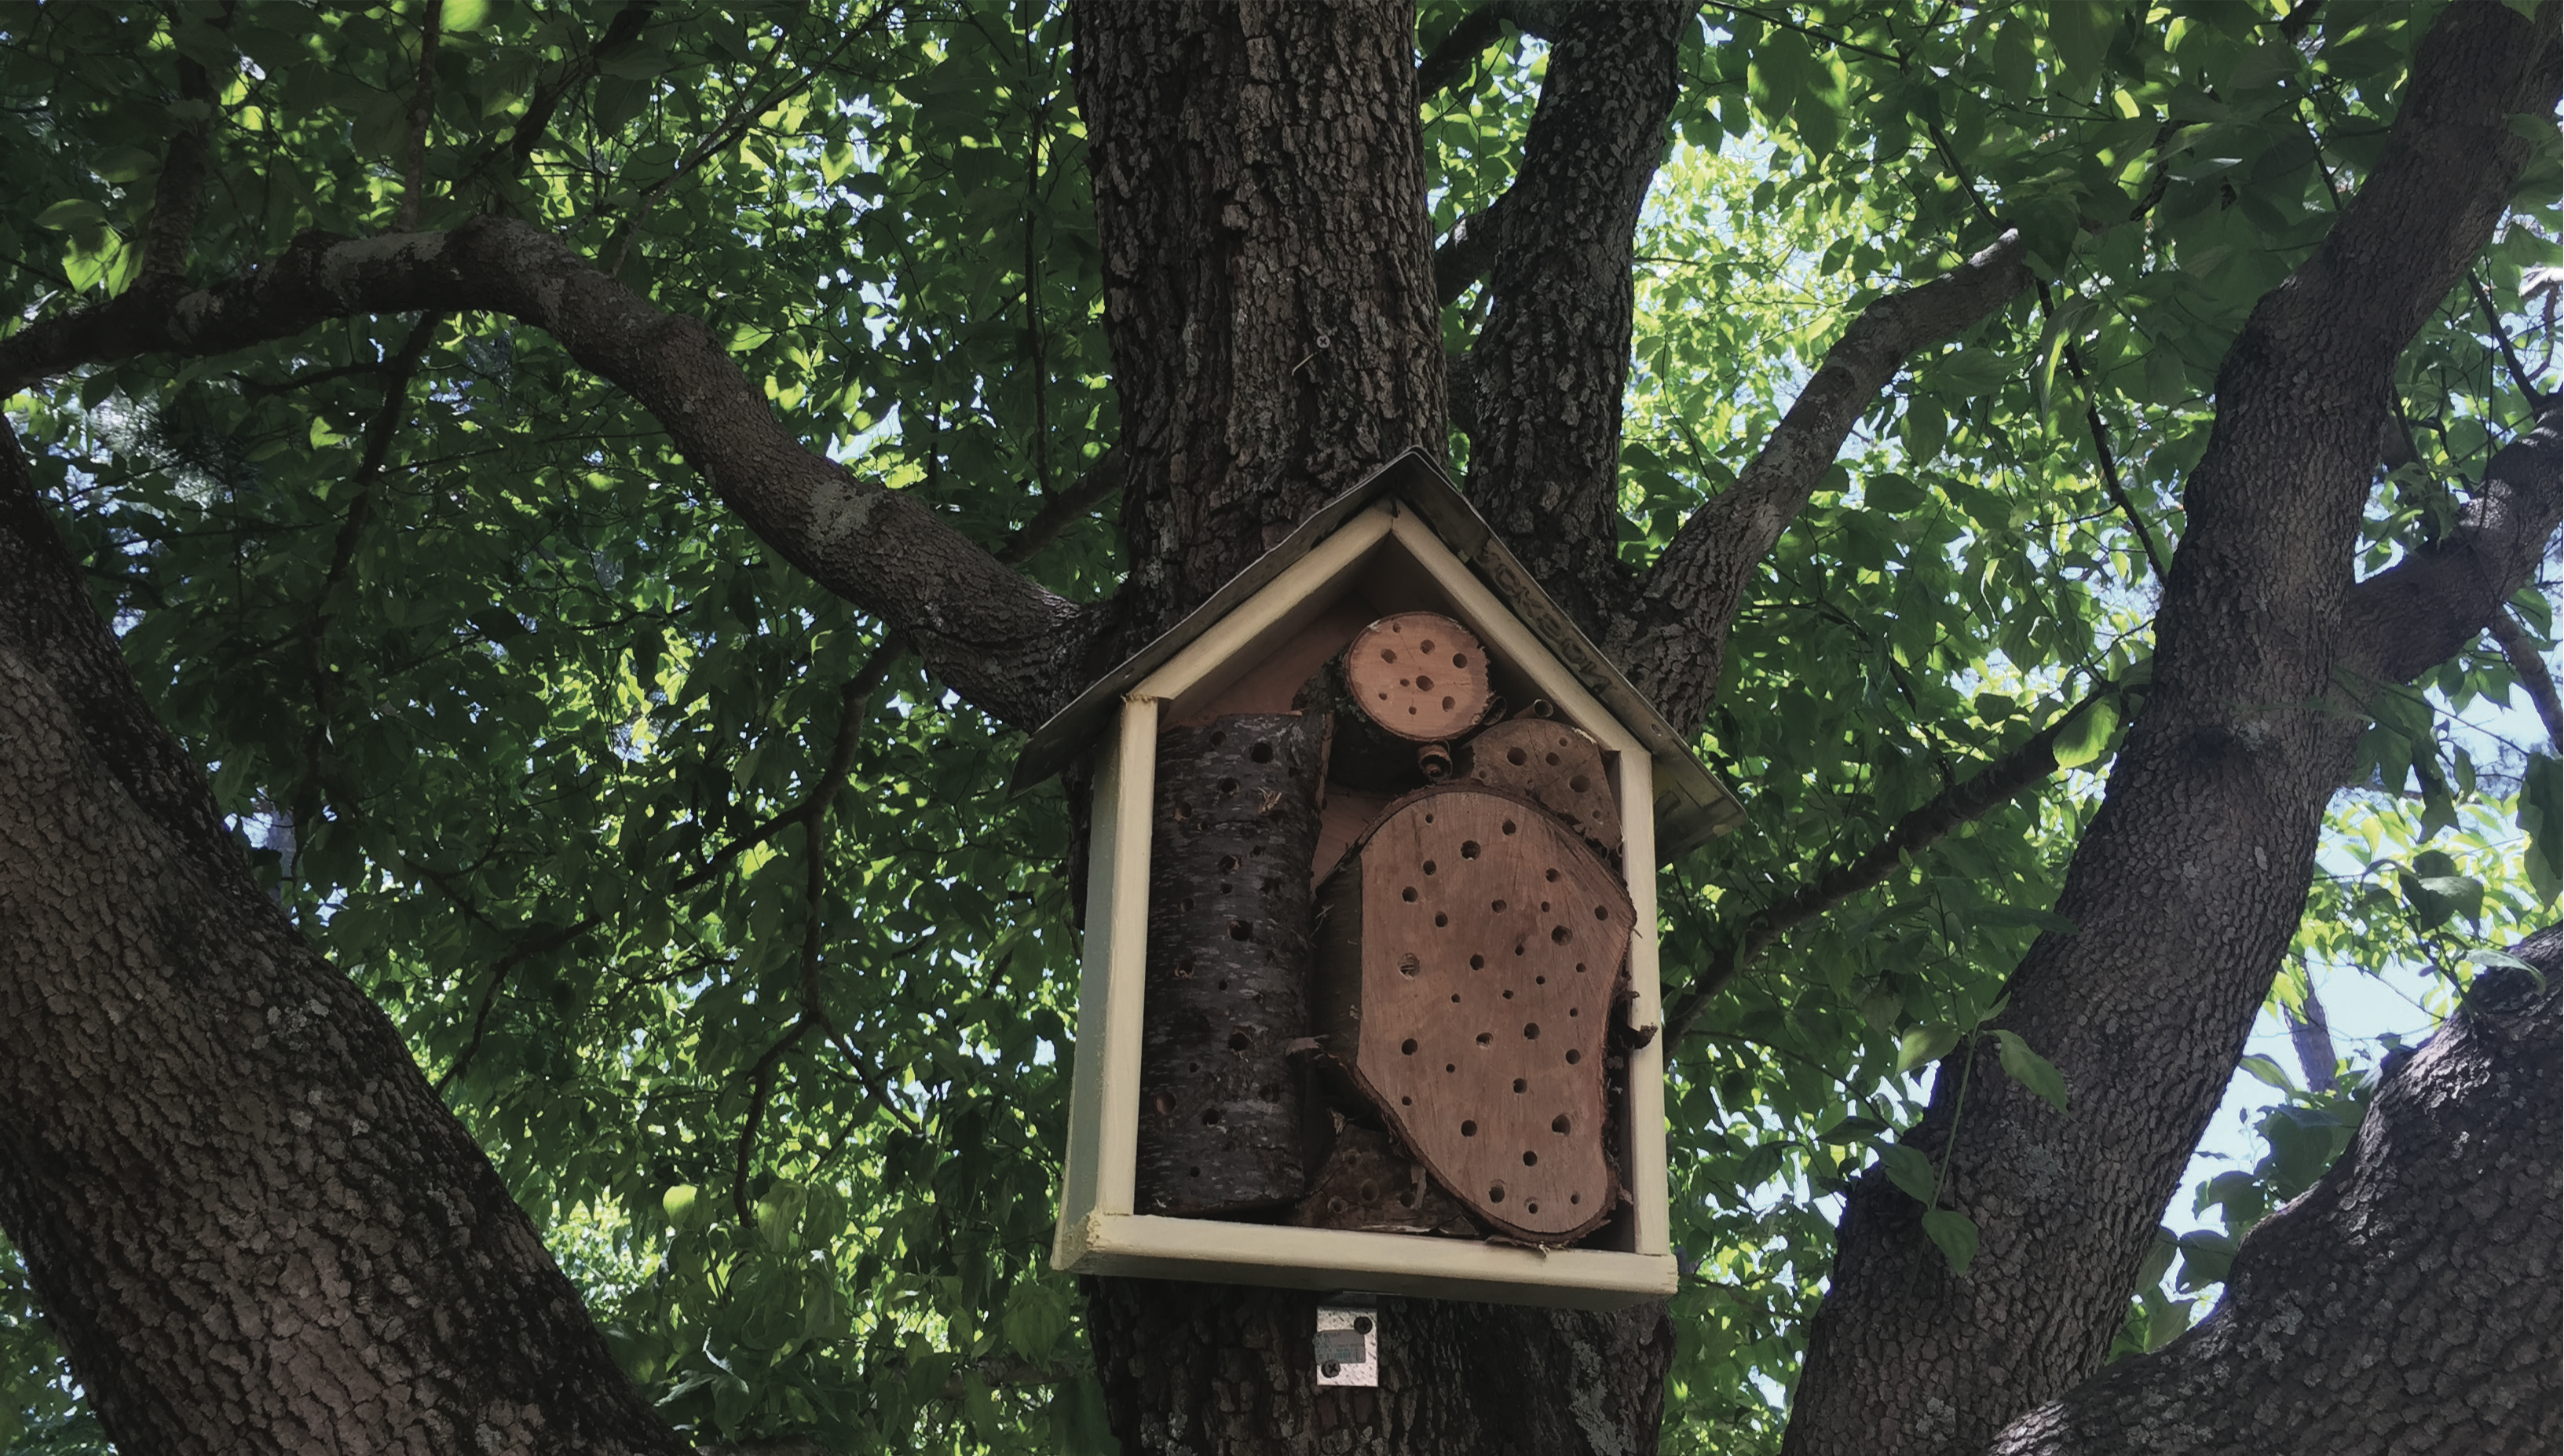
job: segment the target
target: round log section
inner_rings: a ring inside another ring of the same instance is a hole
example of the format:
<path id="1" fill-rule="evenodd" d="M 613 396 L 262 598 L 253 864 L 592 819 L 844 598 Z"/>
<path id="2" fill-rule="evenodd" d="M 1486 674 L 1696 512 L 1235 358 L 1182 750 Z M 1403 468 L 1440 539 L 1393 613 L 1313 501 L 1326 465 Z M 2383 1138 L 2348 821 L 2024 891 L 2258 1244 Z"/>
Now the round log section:
<path id="1" fill-rule="evenodd" d="M 1486 728 L 1464 744 L 1458 777 L 1528 795 L 1572 825 L 1583 837 L 1608 855 L 1618 855 L 1622 839 L 1621 820 L 1600 745 L 1584 732 L 1554 720 L 1523 716 Z"/>
<path id="2" fill-rule="evenodd" d="M 1322 890 L 1314 1014 L 1323 1046 L 1425 1167 L 1469 1212 L 1502 1235 L 1527 1243 L 1566 1245 L 1602 1224 L 1619 1200 L 1618 1172 L 1605 1144 L 1604 1065 L 1608 1019 L 1635 924 L 1631 903 L 1612 872 L 1574 832 L 1530 797 L 1477 785 L 1453 784 L 1421 789 L 1389 807 Z"/>
<path id="3" fill-rule="evenodd" d="M 1162 734 L 1158 748 L 1135 1203 L 1143 1214 L 1217 1215 L 1289 1205 L 1306 1193 L 1302 1074 L 1285 1049 L 1308 1032 L 1306 993 L 1311 961 L 1312 894 L 1307 868 L 1316 846 L 1327 720 L 1290 714 L 1233 716 Z"/>
<path id="4" fill-rule="evenodd" d="M 1428 611 L 1389 615 L 1373 623 L 1352 641 L 1345 654 L 1345 677 L 1353 702 L 1382 729 L 1415 743 L 1447 742 L 1476 726 L 1484 716 L 1492 695 L 1486 653 L 1474 634 L 1452 618 Z"/>
<path id="5" fill-rule="evenodd" d="M 1482 722 L 1493 703 L 1489 665 L 1483 646 L 1463 624 L 1435 612 L 1407 612 L 1381 618 L 1367 627 L 1301 689 L 1294 705 L 1305 713 L 1330 715 L 1336 722 L 1329 777 L 1348 786 L 1382 792 L 1402 792 L 1450 771 L 1450 741 Z"/>

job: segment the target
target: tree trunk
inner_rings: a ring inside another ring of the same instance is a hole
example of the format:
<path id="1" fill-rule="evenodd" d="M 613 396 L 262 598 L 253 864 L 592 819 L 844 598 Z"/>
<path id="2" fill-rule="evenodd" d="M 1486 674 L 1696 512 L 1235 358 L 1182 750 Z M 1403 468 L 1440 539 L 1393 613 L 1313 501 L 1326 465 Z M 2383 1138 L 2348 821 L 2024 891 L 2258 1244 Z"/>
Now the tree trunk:
<path id="1" fill-rule="evenodd" d="M 2122 1361 L 2004 1431 L 1992 1456 L 2102 1456 L 2167 1451 L 2368 1456 L 2405 1452 L 2554 1452 L 2564 1435 L 2564 1311 L 2558 1144 L 2562 1142 L 2564 961 L 2552 927 L 2513 949 L 2545 978 L 2506 967 L 2479 974 L 2460 1013 L 2379 1091 L 2353 1145 L 2316 1186 L 2257 1226 L 2242 1244 L 2216 1314 L 2162 1351 Z"/>
<path id="2" fill-rule="evenodd" d="M 1603 1314 L 1389 1298 L 1380 1304 L 1380 1388 L 1317 1387 L 1312 1356 L 1317 1295 L 1294 1291 L 1088 1279 L 1088 1318 L 1112 1425 L 1130 1452 L 1324 1453 L 1328 1456 L 1626 1456 L 1654 1450 L 1674 1333 L 1661 1305 Z"/>
<path id="3" fill-rule="evenodd" d="M 475 1143 L 432 1093 L 385 1014 L 310 947 L 255 884 L 195 765 L 145 707 L 39 501 L 13 436 L 0 425 L 0 1215 L 103 1427 L 124 1452 L 678 1453 L 685 1449 L 614 1363 L 579 1299 Z"/>
<path id="4" fill-rule="evenodd" d="M 1411 61 L 1412 10 L 1397 3 L 1171 7 L 1098 0 L 1077 7 L 1077 83 L 1088 127 L 1122 434 L 1117 449 L 1131 461 L 1125 518 L 1133 564 L 1112 646 L 1125 649 L 1163 629 L 1259 555 L 1326 497 L 1414 444 L 1441 453 L 1446 400 Z M 1673 1341 L 1661 1309 L 1603 1316 L 1392 1299 L 1383 1309 L 1384 1385 L 1378 1392 L 1314 1387 L 1312 1296 L 1215 1285 L 1090 1279 L 1088 1316 L 1115 1430 L 1131 1452 L 1641 1452 L 1653 1449 Z M 1626 350 L 1625 302 L 1613 350 Z"/>

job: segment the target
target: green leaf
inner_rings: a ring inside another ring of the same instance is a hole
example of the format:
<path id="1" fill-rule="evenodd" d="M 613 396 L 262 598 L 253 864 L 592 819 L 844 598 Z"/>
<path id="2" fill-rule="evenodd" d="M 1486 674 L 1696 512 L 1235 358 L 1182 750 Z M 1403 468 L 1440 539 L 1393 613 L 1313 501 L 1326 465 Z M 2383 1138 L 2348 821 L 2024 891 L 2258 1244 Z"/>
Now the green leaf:
<path id="1" fill-rule="evenodd" d="M 1881 1150 L 1881 1165 L 1892 1183 L 1929 1208 L 1937 1197 L 1938 1175 L 1931 1158 L 1920 1149 L 1899 1143 Z"/>
<path id="2" fill-rule="evenodd" d="M 2523 864 L 2532 885 L 2541 900 L 2552 905 L 2564 887 L 2564 763 L 2544 752 L 2531 755 L 2523 772 L 2515 822 L 2529 837 Z"/>
<path id="3" fill-rule="evenodd" d="M 663 1195 L 662 1204 L 664 1214 L 672 1225 L 680 1229 L 696 1226 L 700 1210 L 699 1189 L 696 1185 L 686 1184 L 671 1187 Z"/>
<path id="4" fill-rule="evenodd" d="M 1003 1334 L 1010 1347 L 1027 1361 L 1046 1361 L 1070 1323 L 1066 1294 L 1054 1284 L 1035 1281 L 1016 1287 L 1001 1323 Z"/>
<path id="5" fill-rule="evenodd" d="M 38 226 L 57 231 L 64 231 L 101 226 L 106 222 L 106 214 L 98 203 L 85 199 L 73 198 L 54 203 L 36 215 L 33 221 Z"/>
<path id="6" fill-rule="evenodd" d="M 2079 767 L 2101 758 L 2108 749 L 2120 719 L 2115 700 L 2105 697 L 2088 704 L 2065 725 L 2055 741 L 2053 755 L 2059 769 Z"/>
<path id="7" fill-rule="evenodd" d="M 2453 858 L 2443 851 L 2429 850 L 2416 854 L 2410 869 L 2398 871 L 2397 882 L 2423 930 L 2435 929 L 2461 915 L 2479 929 L 2484 886 L 2473 878 L 2459 874 Z"/>
<path id="8" fill-rule="evenodd" d="M 1922 1220 L 1924 1232 L 1943 1253 L 1954 1276 L 1964 1276 L 1978 1249 L 1980 1238 L 1979 1229 L 1968 1216 L 1953 1210 L 1933 1208 L 1925 1211 Z"/>
<path id="9" fill-rule="evenodd" d="M 1957 1027 L 1944 1023 L 1925 1023 L 1908 1030 L 1900 1040 L 1897 1068 L 1900 1073 L 1910 1072 L 1920 1066 L 1938 1061 L 1957 1045 L 1961 1034 Z"/>
<path id="10" fill-rule="evenodd" d="M 2048 1060 L 2031 1049 L 2018 1033 L 1997 1029 L 1994 1034 L 1998 1042 L 2000 1060 L 2005 1072 L 2017 1082 L 2046 1101 L 2062 1114 L 2068 1110 L 2067 1088 L 2061 1074 Z"/>
<path id="11" fill-rule="evenodd" d="M 2239 1059 L 2239 1067 L 2262 1083 L 2282 1092 L 2292 1092 L 2296 1088 L 2283 1069 L 2270 1057 L 2257 1053 L 2247 1053 Z"/>

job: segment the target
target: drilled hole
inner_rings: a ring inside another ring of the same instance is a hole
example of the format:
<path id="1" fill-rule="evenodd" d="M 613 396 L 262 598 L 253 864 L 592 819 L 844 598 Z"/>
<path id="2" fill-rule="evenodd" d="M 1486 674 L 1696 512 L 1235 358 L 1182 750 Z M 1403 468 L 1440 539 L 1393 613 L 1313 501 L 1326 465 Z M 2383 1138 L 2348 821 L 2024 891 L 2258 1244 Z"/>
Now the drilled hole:
<path id="1" fill-rule="evenodd" d="M 1420 643 L 1420 650 L 1429 654 L 1434 651 L 1434 643 L 1429 639 L 1423 639 Z"/>
<path id="2" fill-rule="evenodd" d="M 1530 1215 L 1536 1215 L 1539 1211 L 1539 1203 L 1535 1200 L 1527 1200 L 1525 1204 L 1526 1213 Z"/>
<path id="3" fill-rule="evenodd" d="M 1608 921 L 1608 912 L 1607 907 L 1598 906 L 1595 911 L 1595 918 L 1599 921 Z"/>
<path id="4" fill-rule="evenodd" d="M 1235 855 L 1222 856 L 1218 863 L 1218 868 L 1221 873 L 1232 873 L 1240 867 L 1241 862 Z"/>
<path id="5" fill-rule="evenodd" d="M 1519 940 L 1514 948 L 1514 954 L 1518 957 L 1523 956 L 1526 952 L 1528 942 Z"/>
<path id="6" fill-rule="evenodd" d="M 1214 730 L 1210 735 L 1208 741 L 1211 746 L 1216 747 L 1224 743 L 1225 737 L 1225 730 Z"/>
<path id="7" fill-rule="evenodd" d="M 1481 1032 L 1476 1038 L 1477 1044 L 1482 1047 L 1490 1046 L 1492 1042 L 1492 1032 Z"/>
<path id="8" fill-rule="evenodd" d="M 1514 998 L 1514 990 L 1507 989 L 1502 992 L 1502 999 L 1510 999 Z"/>
<path id="9" fill-rule="evenodd" d="M 1557 1134 L 1566 1135 L 1571 1132 L 1572 1124 L 1568 1115 L 1562 1114 L 1553 1120 L 1552 1131 Z"/>
<path id="10" fill-rule="evenodd" d="M 1242 921 L 1231 921 L 1229 928 L 1229 936 L 1234 940 L 1244 941 L 1253 939 L 1253 929 L 1250 923 Z"/>
<path id="11" fill-rule="evenodd" d="M 1513 1090 L 1517 1095 L 1526 1093 L 1528 1089 L 1527 1079 L 1518 1078 L 1513 1081 Z"/>
<path id="12" fill-rule="evenodd" d="M 1455 698 L 1451 696 L 1446 696 L 1442 698 L 1440 706 L 1445 712 L 1453 709 L 1455 705 Z"/>
<path id="13" fill-rule="evenodd" d="M 1519 831 L 1515 821 L 1508 819 L 1502 822 L 1501 829 L 1504 834 L 1511 835 Z"/>
<path id="14" fill-rule="evenodd" d="M 1414 681 L 1415 688 L 1420 692 L 1430 692 L 1433 685 L 1432 679 L 1428 676 L 1419 675 Z"/>
<path id="15" fill-rule="evenodd" d="M 1421 868 L 1423 874 L 1430 876 L 1437 873 L 1437 865 L 1435 861 L 1427 860 L 1422 863 Z"/>
<path id="16" fill-rule="evenodd" d="M 1250 758 L 1257 763 L 1263 763 L 1270 762 L 1274 755 L 1273 746 L 1268 742 L 1257 742 L 1250 751 Z"/>
<path id="17" fill-rule="evenodd" d="M 1472 1120 L 1464 1120 L 1460 1127 L 1461 1136 L 1465 1138 L 1474 1137 L 1477 1131 L 1477 1124 Z"/>
<path id="18" fill-rule="evenodd" d="M 1554 928 L 1551 936 L 1554 943 L 1563 945 L 1571 939 L 1571 933 L 1564 925 Z"/>
<path id="19" fill-rule="evenodd" d="M 1458 1004 L 1462 997 L 1457 993 L 1453 993 L 1450 998 L 1452 1004 Z"/>
<path id="20" fill-rule="evenodd" d="M 1526 1023 L 1523 1033 L 1526 1039 L 1537 1039 L 1541 1031 L 1536 1023 Z"/>
<path id="21" fill-rule="evenodd" d="M 1535 980 L 1536 984 L 1546 984 L 1546 976 L 1545 975 L 1536 975 Z"/>
<path id="22" fill-rule="evenodd" d="M 1232 1051 L 1243 1053 L 1251 1049 L 1253 1040 L 1245 1033 L 1241 1031 L 1233 1033 L 1228 1040 L 1228 1044 Z"/>
<path id="23" fill-rule="evenodd" d="M 1482 954 L 1473 954 L 1470 958 L 1469 962 L 1471 969 L 1484 969 L 1484 958 Z"/>
<path id="24" fill-rule="evenodd" d="M 1229 981 L 1224 978 L 1216 982 L 1216 988 L 1220 990 L 1225 990 L 1229 988 Z"/>
<path id="25" fill-rule="evenodd" d="M 1400 972 L 1405 975 L 1411 977 L 1419 973 L 1420 967 L 1419 957 L 1411 952 L 1402 955 L 1399 965 Z"/>
<path id="26" fill-rule="evenodd" d="M 1446 1064 L 1446 1073 L 1451 1074 L 1456 1074 L 1456 1064 Z"/>
<path id="27" fill-rule="evenodd" d="M 1238 781 L 1233 778 L 1222 778 L 1217 785 L 1220 792 L 1224 794 L 1235 792 L 1238 787 Z"/>
<path id="28" fill-rule="evenodd" d="M 1500 1182 L 1491 1183 L 1488 1192 L 1488 1200 L 1492 1203 L 1501 1203 L 1505 1196 L 1505 1185 Z"/>
<path id="29" fill-rule="evenodd" d="M 1535 1150 L 1526 1150 L 1523 1154 L 1523 1161 L 1526 1166 L 1536 1165 L 1538 1161 L 1538 1156 Z"/>
<path id="30" fill-rule="evenodd" d="M 1221 1110 L 1214 1108 L 1204 1109 L 1200 1117 L 1200 1122 L 1206 1126 L 1218 1126 L 1222 1120 Z"/>
<path id="31" fill-rule="evenodd" d="M 1491 907 L 1492 912 L 1499 914 L 1503 913 L 1507 908 L 1507 902 L 1501 899 L 1492 902 Z"/>
<path id="32" fill-rule="evenodd" d="M 1360 1186 L 1360 1197 L 1367 1202 L 1377 1201 L 1379 1195 L 1376 1184 L 1366 1182 Z"/>
<path id="33" fill-rule="evenodd" d="M 1433 923 L 1436 928 L 1448 928 L 1448 914 L 1436 912 Z"/>
<path id="34" fill-rule="evenodd" d="M 1527 762 L 1528 756 L 1524 749 L 1518 746 L 1507 749 L 1506 758 L 1509 763 L 1516 766 L 1522 766 Z"/>
<path id="35" fill-rule="evenodd" d="M 1581 1062 L 1581 1051 L 1572 1049 L 1566 1053 L 1565 1061 L 1570 1065 L 1575 1065 Z"/>
<path id="36" fill-rule="evenodd" d="M 1569 1011 L 1571 1018 L 1576 1017 L 1580 1015 L 1581 1008 L 1575 1007 L 1571 1007 Z"/>
<path id="37" fill-rule="evenodd" d="M 1545 755 L 1546 764 L 1550 766 L 1557 766 L 1561 761 L 1560 755 L 1555 752 L 1551 752 Z"/>
<path id="38" fill-rule="evenodd" d="M 1467 665 L 1467 659 L 1465 655 L 1455 653 L 1452 658 L 1452 664 L 1455 669 L 1465 669 Z"/>
<path id="39" fill-rule="evenodd" d="M 1393 663 L 1397 660 L 1395 650 L 1389 648 L 1383 648 L 1380 653 L 1380 659 L 1385 663 Z"/>
<path id="40" fill-rule="evenodd" d="M 1412 1106 L 1412 1096 L 1402 1096 L 1400 1099 L 1401 1106 Z"/>
<path id="41" fill-rule="evenodd" d="M 1554 868 L 1550 868 L 1546 873 L 1545 879 L 1549 882 L 1557 882 L 1560 878 L 1560 871 Z"/>
<path id="42" fill-rule="evenodd" d="M 1418 1050 L 1418 1042 L 1411 1037 L 1402 1041 L 1400 1049 L 1403 1055 L 1412 1055 Z"/>
<path id="43" fill-rule="evenodd" d="M 1572 791 L 1581 794 L 1589 791 L 1592 786 L 1590 776 L 1583 774 L 1578 774 L 1571 777 L 1569 784 Z"/>
<path id="44" fill-rule="evenodd" d="M 1198 1166 L 1188 1167 L 1188 1176 L 1197 1178 L 1201 1175 L 1201 1170 Z"/>
<path id="45" fill-rule="evenodd" d="M 1587 969 L 1586 963 L 1578 962 L 1575 968 L 1578 973 L 1584 973 Z"/>
<path id="46" fill-rule="evenodd" d="M 1460 847 L 1460 854 L 1463 859 L 1475 859 L 1481 856 L 1481 845 L 1476 840 L 1466 840 Z"/>
<path id="47" fill-rule="evenodd" d="M 1415 887 L 1410 886 L 1404 888 L 1401 893 L 1401 899 L 1407 903 L 1415 903 L 1418 899 L 1418 893 Z"/>
<path id="48" fill-rule="evenodd" d="M 1581 1204 L 1581 1192 L 1572 1192 L 1570 1195 L 1570 1201 L 1572 1206 Z"/>

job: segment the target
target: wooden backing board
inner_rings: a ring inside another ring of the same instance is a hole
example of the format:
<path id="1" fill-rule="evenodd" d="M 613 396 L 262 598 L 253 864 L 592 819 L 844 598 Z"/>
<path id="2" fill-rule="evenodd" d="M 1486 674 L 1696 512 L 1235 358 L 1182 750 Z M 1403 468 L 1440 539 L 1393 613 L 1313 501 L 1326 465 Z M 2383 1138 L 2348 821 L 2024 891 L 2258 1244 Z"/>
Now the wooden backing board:
<path id="1" fill-rule="evenodd" d="M 1620 1199 L 1617 1169 L 1604 1142 L 1603 1065 L 1608 1019 L 1634 926 L 1633 906 L 1612 872 L 1562 823 L 1529 797 L 1477 785 L 1442 785 L 1418 791 L 1391 805 L 1322 890 L 1313 1011 L 1321 1042 L 1409 1148 L 1470 1212 L 1509 1237 L 1541 1245 L 1569 1243 L 1602 1223 Z"/>

